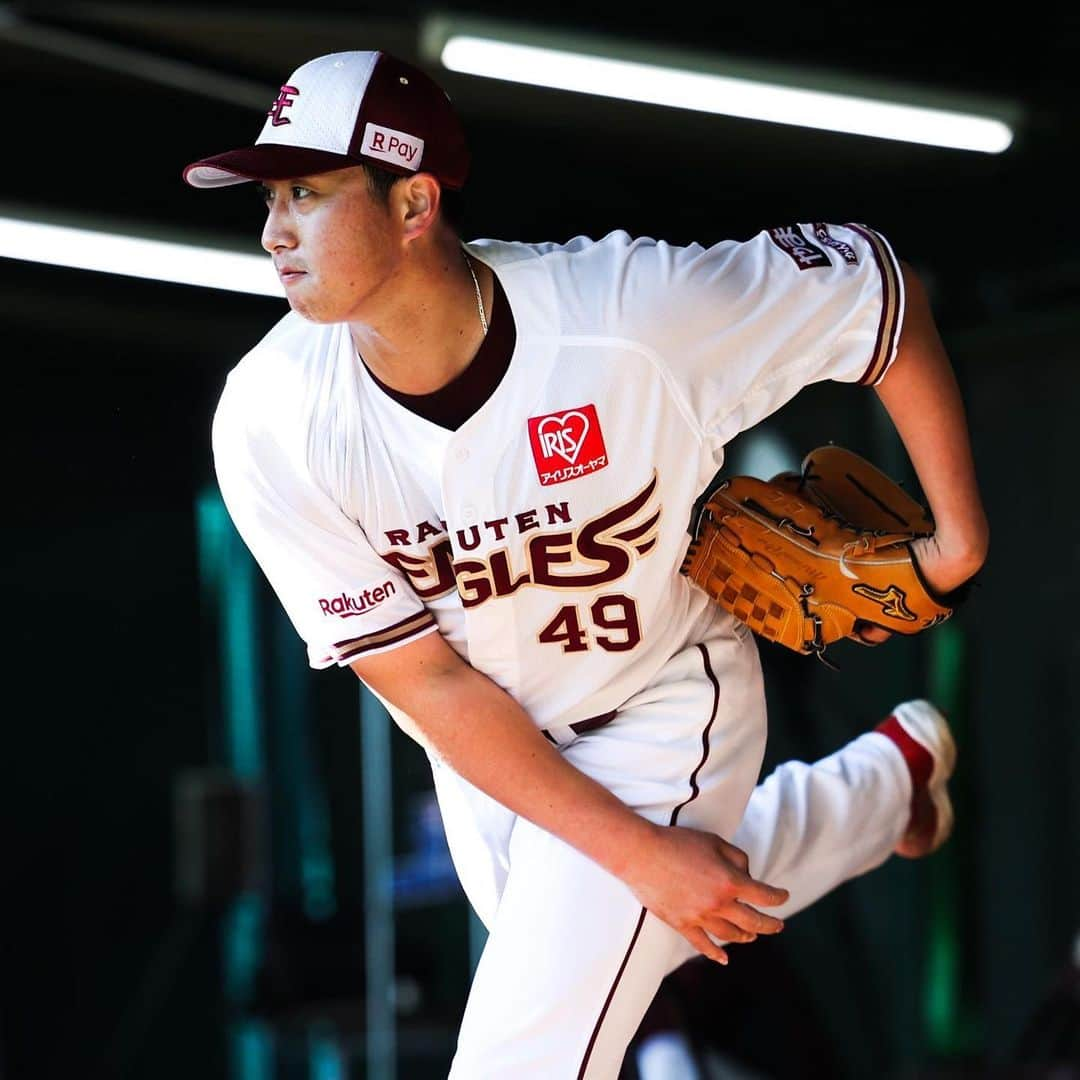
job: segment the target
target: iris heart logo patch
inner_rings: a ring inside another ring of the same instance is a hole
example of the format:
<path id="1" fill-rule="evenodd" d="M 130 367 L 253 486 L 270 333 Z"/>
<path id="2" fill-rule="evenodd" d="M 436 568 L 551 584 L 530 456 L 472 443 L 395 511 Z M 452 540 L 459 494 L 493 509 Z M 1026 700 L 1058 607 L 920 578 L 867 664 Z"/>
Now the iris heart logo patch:
<path id="1" fill-rule="evenodd" d="M 562 415 L 550 415 L 542 419 L 537 426 L 537 434 L 542 450 L 547 457 L 557 454 L 568 464 L 575 464 L 590 429 L 589 418 L 577 409 Z"/>
<path id="2" fill-rule="evenodd" d="M 587 404 L 561 412 L 530 418 L 528 422 L 530 441 L 540 483 L 545 486 L 591 474 L 609 463 L 595 405 Z"/>

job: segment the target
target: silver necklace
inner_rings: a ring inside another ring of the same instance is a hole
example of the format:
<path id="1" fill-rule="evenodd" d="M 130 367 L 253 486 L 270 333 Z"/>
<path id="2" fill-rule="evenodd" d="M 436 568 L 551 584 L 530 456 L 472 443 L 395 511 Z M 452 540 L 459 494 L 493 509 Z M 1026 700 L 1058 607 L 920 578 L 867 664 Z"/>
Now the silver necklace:
<path id="1" fill-rule="evenodd" d="M 476 294 L 479 316 L 485 337 L 488 331 L 488 325 L 483 306 L 482 295 L 475 272 L 473 269 L 471 260 L 467 252 L 463 249 L 463 254 L 473 282 Z"/>

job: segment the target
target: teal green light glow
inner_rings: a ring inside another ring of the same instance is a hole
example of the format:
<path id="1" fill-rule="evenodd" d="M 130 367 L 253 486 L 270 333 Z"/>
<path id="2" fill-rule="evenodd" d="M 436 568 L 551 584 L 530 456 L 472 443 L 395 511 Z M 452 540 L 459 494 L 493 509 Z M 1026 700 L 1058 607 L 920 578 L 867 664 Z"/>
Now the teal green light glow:
<path id="1" fill-rule="evenodd" d="M 927 868 L 931 898 L 923 995 L 923 1021 L 929 1051 L 940 1058 L 970 1051 L 973 1029 L 971 1011 L 963 1000 L 961 974 L 960 873 L 956 842 L 945 845 Z M 963 686 L 966 663 L 966 645 L 961 625 L 948 622 L 935 629 L 929 640 L 930 656 L 929 686 L 930 696 L 947 715 L 958 742 L 963 743 Z"/>
<path id="2" fill-rule="evenodd" d="M 253 780 L 260 774 L 263 755 L 259 727 L 262 699 L 257 660 L 256 605 L 257 567 L 234 527 L 216 488 L 207 488 L 198 496 L 196 513 L 199 545 L 199 571 L 204 595 L 218 615 L 224 728 L 226 734 L 225 763 L 245 780 Z"/>
<path id="3" fill-rule="evenodd" d="M 205 607 L 214 613 L 220 659 L 221 724 L 224 736 L 220 751 L 224 764 L 247 783 L 257 783 L 263 771 L 264 751 L 261 736 L 262 695 L 259 673 L 256 610 L 257 568 L 233 525 L 217 489 L 211 486 L 200 492 L 195 506 L 201 592 Z M 261 897 L 252 891 L 237 898 L 223 917 L 221 930 L 223 995 L 230 1008 L 242 1007 L 253 999 L 265 910 Z M 232 1028 L 229 1040 L 230 1080 L 267 1080 L 272 1075 L 273 1051 L 271 1035 L 257 1024 L 251 1023 Z"/>
<path id="4" fill-rule="evenodd" d="M 241 1024 L 234 1025 L 229 1031 L 229 1075 L 232 1080 L 270 1080 L 274 1072 L 274 1051 L 272 1035 L 262 1023 L 249 1021 Z"/>

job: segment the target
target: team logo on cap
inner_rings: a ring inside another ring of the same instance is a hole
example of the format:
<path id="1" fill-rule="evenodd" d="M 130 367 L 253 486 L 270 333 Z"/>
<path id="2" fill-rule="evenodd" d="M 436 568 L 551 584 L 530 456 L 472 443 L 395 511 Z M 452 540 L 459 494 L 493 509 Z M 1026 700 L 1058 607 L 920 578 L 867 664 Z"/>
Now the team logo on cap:
<path id="1" fill-rule="evenodd" d="M 530 441 L 540 483 L 545 486 L 562 482 L 590 474 L 607 466 L 608 458 L 595 406 L 587 404 L 561 413 L 555 413 L 528 419 Z"/>
<path id="2" fill-rule="evenodd" d="M 293 98 L 299 95 L 299 89 L 290 85 L 283 85 L 280 89 L 279 94 L 268 111 L 267 115 L 272 118 L 272 126 L 279 126 L 291 123 L 290 119 L 282 116 L 282 111 L 294 103 Z"/>

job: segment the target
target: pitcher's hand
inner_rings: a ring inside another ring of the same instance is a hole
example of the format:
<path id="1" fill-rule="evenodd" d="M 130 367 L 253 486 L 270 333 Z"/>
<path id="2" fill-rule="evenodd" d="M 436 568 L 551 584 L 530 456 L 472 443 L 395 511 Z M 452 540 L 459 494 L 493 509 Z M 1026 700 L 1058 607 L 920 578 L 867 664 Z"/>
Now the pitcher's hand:
<path id="1" fill-rule="evenodd" d="M 952 541 L 949 535 L 938 531 L 933 535 L 913 541 L 910 546 L 923 578 L 933 591 L 942 596 L 951 592 L 972 578 L 985 562 L 987 542 L 982 537 L 974 541 Z"/>
<path id="2" fill-rule="evenodd" d="M 933 592 L 942 598 L 971 579 L 984 563 L 988 544 L 988 537 L 981 535 L 961 541 L 951 539 L 949 534 L 937 531 L 933 535 L 911 541 L 912 553 L 923 579 Z M 882 643 L 892 636 L 889 632 L 877 626 L 864 625 L 857 628 L 860 641 L 865 644 L 874 645 Z"/>
<path id="3" fill-rule="evenodd" d="M 720 963 L 727 964 L 729 955 L 708 935 L 727 943 L 747 943 L 763 933 L 773 934 L 783 930 L 783 921 L 757 910 L 757 906 L 778 906 L 788 900 L 789 892 L 751 878 L 746 853 L 713 833 L 688 828 L 655 826 L 651 842 L 638 849 L 623 877 L 643 906 L 686 938 L 699 952 Z"/>

